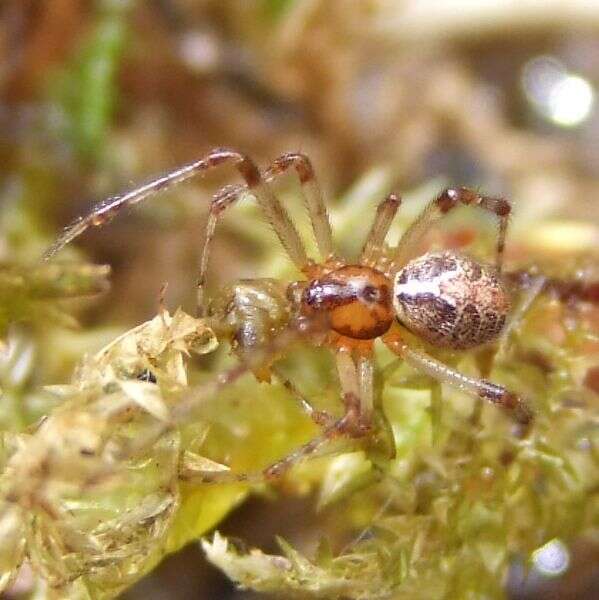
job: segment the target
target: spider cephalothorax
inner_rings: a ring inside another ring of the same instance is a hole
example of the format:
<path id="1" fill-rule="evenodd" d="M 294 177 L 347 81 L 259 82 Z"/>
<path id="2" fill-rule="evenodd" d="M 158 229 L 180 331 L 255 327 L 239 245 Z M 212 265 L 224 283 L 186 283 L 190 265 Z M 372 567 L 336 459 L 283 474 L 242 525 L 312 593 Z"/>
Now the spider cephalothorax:
<path id="1" fill-rule="evenodd" d="M 380 271 L 367 266 L 347 265 L 333 271 L 319 278 L 313 279 L 305 289 L 302 299 L 302 308 L 305 313 L 326 311 L 329 317 L 331 329 L 349 338 L 369 340 L 379 337 L 387 332 L 393 320 L 392 296 L 391 292 L 392 284 L 390 279 Z"/>
<path id="2" fill-rule="evenodd" d="M 263 471 L 260 476 L 275 477 L 336 435 L 364 436 L 372 431 L 375 400 L 373 343 L 378 338 L 411 366 L 436 379 L 506 408 L 522 425 L 531 422 L 531 412 L 518 395 L 497 384 L 464 375 L 410 344 L 405 328 L 437 348 L 468 349 L 490 342 L 501 334 L 511 304 L 500 275 L 510 204 L 504 199 L 481 195 L 466 188 L 450 188 L 440 193 L 405 232 L 396 247 L 388 248 L 384 242 L 401 201 L 392 193 L 380 204 L 359 260 L 349 263 L 336 254 L 327 210 L 309 159 L 303 154 L 284 154 L 262 173 L 249 157 L 232 150 L 216 149 L 203 158 L 171 172 L 129 192 L 100 203 L 87 216 L 74 222 L 45 254 L 47 259 L 88 228 L 108 222 L 117 212 L 178 183 L 226 163 L 234 165 L 246 183 L 225 187 L 214 196 L 210 208 L 198 282 L 198 314 L 205 317 L 221 338 L 226 337 L 246 368 L 267 380 L 273 372 L 300 401 L 301 407 L 324 429 L 323 434 Z M 226 287 L 209 303 L 203 296 L 210 250 L 217 223 L 224 211 L 248 191 L 255 197 L 292 262 L 305 278 L 289 284 L 270 279 L 245 280 Z M 494 267 L 453 252 L 429 253 L 415 259 L 411 256 L 425 232 L 458 204 L 477 206 L 494 214 L 499 224 Z M 345 412 L 341 419 L 316 410 L 278 370 L 275 362 L 294 338 L 329 347 L 334 352 Z M 309 259 L 299 233 L 271 187 L 271 181 L 292 167 L 297 172 L 322 261 L 317 263 Z M 247 475 L 223 473 L 217 479 L 248 479 Z"/>

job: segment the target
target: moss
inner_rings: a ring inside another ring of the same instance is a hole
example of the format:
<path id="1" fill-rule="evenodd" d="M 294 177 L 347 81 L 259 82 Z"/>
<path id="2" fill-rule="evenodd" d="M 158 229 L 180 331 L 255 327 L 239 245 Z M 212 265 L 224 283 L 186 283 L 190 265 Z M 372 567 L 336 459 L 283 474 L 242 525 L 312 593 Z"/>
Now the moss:
<path id="1" fill-rule="evenodd" d="M 58 72 L 54 73 L 50 79 L 51 85 L 50 95 L 60 118 L 59 137 L 71 144 L 78 158 L 88 162 L 102 158 L 101 149 L 106 148 L 106 139 L 117 105 L 117 91 L 116 78 L 123 54 L 127 38 L 127 15 L 135 2 L 115 2 L 108 0 L 97 3 L 97 14 L 92 27 L 73 54 L 72 60 Z"/>
<path id="2" fill-rule="evenodd" d="M 487 351 L 440 356 L 467 373 L 483 374 L 534 401 L 535 422 L 527 437 L 519 436 L 511 420 L 494 406 L 481 405 L 459 392 L 441 386 L 401 364 L 382 347 L 377 349 L 380 428 L 391 432 L 393 448 L 349 441 L 337 447 L 334 457 L 306 462 L 286 476 L 288 494 L 301 494 L 316 487 L 320 510 L 335 510 L 337 539 L 355 539 L 334 552 L 325 536 L 315 556 L 307 557 L 281 539 L 281 556 L 238 550 L 218 534 L 202 543 L 209 559 L 243 587 L 300 596 L 359 598 L 501 597 L 507 570 L 516 556 L 530 556 L 553 539 L 567 541 L 594 531 L 599 516 L 596 494 L 598 479 L 597 433 L 591 424 L 592 391 L 584 387 L 586 373 L 597 364 L 596 339 L 586 305 L 565 305 L 557 295 L 539 294 L 511 330 L 510 339 L 497 354 Z M 223 471 L 256 472 L 318 433 L 283 387 L 274 383 L 259 383 L 241 371 L 227 383 L 213 374 L 231 368 L 232 360 L 216 350 L 218 342 L 203 322 L 179 310 L 172 315 L 164 310 L 153 319 L 126 332 L 80 363 L 69 385 L 47 388 L 43 421 L 30 425 L 33 413 L 4 419 L 1 532 L 3 586 L 8 585 L 26 558 L 39 578 L 67 597 L 112 597 L 151 570 L 161 557 L 207 532 L 248 495 L 248 485 L 202 483 L 209 475 Z M 1 272 L 4 321 L 64 323 L 65 319 L 50 320 L 66 297 L 92 292 L 104 285 L 105 270 L 78 262 L 30 267 L 5 267 Z M 338 410 L 337 385 L 323 354 L 308 348 L 294 351 L 284 362 L 285 370 L 317 404 Z M 215 354 L 210 368 L 192 368 L 191 354 Z M 19 346 L 12 363 L 12 375 L 26 357 L 26 346 Z M 341 232 L 353 218 L 334 215 Z M 283 262 L 279 271 L 271 261 L 272 275 L 284 276 Z M 250 209 L 244 218 L 253 223 L 257 215 Z M 273 241 L 268 238 L 263 256 L 268 256 Z M 23 405 L 11 403 L 16 415 Z M 381 190 L 372 190 L 373 203 Z"/>

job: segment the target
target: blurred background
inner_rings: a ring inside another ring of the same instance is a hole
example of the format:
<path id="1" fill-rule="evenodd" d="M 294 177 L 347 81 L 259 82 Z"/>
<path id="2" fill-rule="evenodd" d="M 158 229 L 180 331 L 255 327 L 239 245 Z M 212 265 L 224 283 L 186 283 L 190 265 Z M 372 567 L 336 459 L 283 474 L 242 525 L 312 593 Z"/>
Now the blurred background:
<path id="1" fill-rule="evenodd" d="M 516 207 L 508 258 L 514 264 L 546 264 L 555 269 L 599 247 L 599 2 L 592 0 L 518 0 L 444 0 L 146 0 L 5 0 L 0 3 L 0 259 L 34 260 L 65 224 L 88 209 L 91 203 L 202 155 L 213 146 L 230 146 L 248 153 L 263 167 L 283 152 L 302 151 L 310 156 L 331 205 L 341 213 L 364 190 L 378 199 L 391 190 L 424 197 L 446 184 L 471 185 L 513 199 Z M 111 291 L 88 307 L 84 322 L 126 328 L 155 315 L 159 287 L 168 280 L 167 304 L 193 310 L 193 285 L 209 198 L 218 186 L 232 181 L 232 174 L 221 171 L 151 202 L 100 231 L 89 232 L 77 244 L 92 261 L 112 265 Z M 160 568 L 123 596 L 128 599 L 257 598 L 237 590 L 192 547 L 166 560 Z M 287 501 L 280 509 L 265 500 L 251 499 L 219 528 L 270 551 L 274 534 L 310 536 L 319 523 L 309 500 Z M 264 248 L 241 216 L 229 216 L 218 238 L 212 269 L 215 285 L 242 276 L 263 276 Z M 570 573 L 550 585 L 532 577 L 524 585 L 516 572 L 508 583 L 513 598 L 598 598 L 598 549 L 582 545 L 574 551 Z M 593 278 L 599 267 L 586 263 L 582 277 Z M 455 233 L 470 239 L 473 231 L 465 227 Z M 73 360 L 83 351 L 72 347 Z M 63 364 L 64 378 L 72 364 Z M 90 342 L 100 347 L 105 337 Z"/>

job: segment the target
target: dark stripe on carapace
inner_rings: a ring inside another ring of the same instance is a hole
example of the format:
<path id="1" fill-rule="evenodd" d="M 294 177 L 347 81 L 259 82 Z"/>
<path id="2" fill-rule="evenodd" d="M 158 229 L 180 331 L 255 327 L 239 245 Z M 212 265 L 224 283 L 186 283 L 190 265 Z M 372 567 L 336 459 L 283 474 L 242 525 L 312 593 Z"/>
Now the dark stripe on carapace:
<path id="1" fill-rule="evenodd" d="M 308 306 L 316 310 L 321 309 L 328 310 L 354 302 L 357 298 L 357 292 L 355 288 L 349 285 L 331 281 L 315 280 L 307 288 L 304 293 L 304 300 Z"/>
<path id="2" fill-rule="evenodd" d="M 325 277 L 311 282 L 304 291 L 302 298 L 305 310 L 327 312 L 330 319 L 330 324 L 333 330 L 353 339 L 373 339 L 387 331 L 393 320 L 393 311 L 391 299 L 391 282 L 383 273 L 371 268 L 358 265 L 350 265 L 331 272 Z"/>

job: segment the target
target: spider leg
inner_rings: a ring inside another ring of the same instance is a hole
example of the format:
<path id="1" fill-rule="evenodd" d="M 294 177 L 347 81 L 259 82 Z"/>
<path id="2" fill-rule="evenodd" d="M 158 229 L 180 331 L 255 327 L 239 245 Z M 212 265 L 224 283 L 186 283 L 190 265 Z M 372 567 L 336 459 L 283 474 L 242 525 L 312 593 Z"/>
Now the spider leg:
<path id="1" fill-rule="evenodd" d="M 355 361 L 349 349 L 340 346 L 336 354 L 336 365 L 346 411 L 346 415 L 354 414 L 354 433 L 357 437 L 371 426 L 374 401 L 373 382 L 374 369 L 371 352 L 360 354 Z"/>
<path id="2" fill-rule="evenodd" d="M 402 338 L 397 329 L 393 329 L 382 337 L 383 341 L 390 350 L 399 356 L 414 368 L 439 381 L 445 383 L 476 396 L 492 402 L 511 412 L 516 420 L 523 425 L 528 425 L 532 421 L 533 415 L 531 410 L 528 406 L 518 395 L 499 385 L 483 379 L 472 378 L 453 369 L 422 351 L 411 348 Z"/>
<path id="3" fill-rule="evenodd" d="M 315 453 L 333 440 L 341 437 L 358 438 L 365 436 L 371 429 L 371 411 L 365 414 L 362 411 L 372 406 L 372 376 L 373 370 L 372 359 L 366 355 L 358 361 L 358 369 L 348 349 L 339 349 L 336 355 L 337 369 L 341 386 L 345 412 L 342 417 L 326 426 L 322 433 L 279 460 L 273 463 L 261 471 L 254 473 L 233 473 L 228 471 L 198 474 L 199 481 L 206 483 L 242 482 L 257 483 L 277 479 L 283 475 L 293 467 Z M 370 396 L 366 399 L 361 399 L 360 394 L 364 392 Z"/>
<path id="4" fill-rule="evenodd" d="M 374 364 L 372 356 L 359 355 L 356 362 L 359 391 L 360 407 L 360 414 L 362 421 L 368 425 L 371 423 L 374 409 Z"/>
<path id="5" fill-rule="evenodd" d="M 223 214 L 227 209 L 235 204 L 246 194 L 252 193 L 246 185 L 242 184 L 235 184 L 226 186 L 217 191 L 214 195 L 211 201 L 204 237 L 204 243 L 200 263 L 199 275 L 197 280 L 196 303 L 196 312 L 198 317 L 205 316 L 207 307 L 204 294 L 208 271 L 210 254 L 217 225 Z M 305 260 L 299 268 L 306 267 L 312 264 L 307 258 L 302 243 L 302 249 L 304 252 Z"/>
<path id="6" fill-rule="evenodd" d="M 264 180 L 269 183 L 292 167 L 296 169 L 300 182 L 304 203 L 308 210 L 317 244 L 322 258 L 326 260 L 334 257 L 332 233 L 329 217 L 319 185 L 309 158 L 303 154 L 297 153 L 289 153 L 277 158 L 265 171 Z M 217 224 L 223 212 L 238 201 L 244 194 L 252 191 L 249 186 L 244 184 L 227 186 L 218 191 L 213 198 L 208 219 L 197 287 L 197 311 L 199 316 L 205 312 L 204 299 L 204 288 L 206 280 L 211 246 Z M 307 266 L 308 262 L 304 251 L 304 258 L 301 264 L 294 260 L 301 269 Z"/>
<path id="7" fill-rule="evenodd" d="M 197 473 L 194 479 L 202 483 L 262 483 L 280 478 L 290 469 L 315 453 L 335 439 L 347 434 L 348 429 L 353 431 L 355 416 L 347 412 L 345 415 L 325 428 L 322 433 L 259 472 L 249 473 L 236 473 L 229 471 L 205 472 Z"/>
<path id="8" fill-rule="evenodd" d="M 203 158 L 172 171 L 124 194 L 112 197 L 96 205 L 87 216 L 81 217 L 71 224 L 45 253 L 42 258 L 47 261 L 70 242 L 91 227 L 99 227 L 109 222 L 123 209 L 134 205 L 145 199 L 185 181 L 196 175 L 202 175 L 213 168 L 226 163 L 234 164 L 244 180 L 247 187 L 256 198 L 267 218 L 271 224 L 290 258 L 300 270 L 309 262 L 300 237 L 289 216 L 276 197 L 252 160 L 248 157 L 236 151 L 225 149 L 215 149 Z"/>
<path id="9" fill-rule="evenodd" d="M 272 480 L 280 478 L 293 467 L 314 454 L 333 440 L 347 434 L 348 430 L 353 430 L 354 424 L 354 416 L 347 412 L 343 417 L 326 427 L 321 435 L 315 437 L 311 440 L 286 456 L 267 467 L 261 474 L 263 480 Z"/>
<path id="10" fill-rule="evenodd" d="M 282 174 L 292 167 L 296 170 L 301 186 L 304 203 L 309 213 L 316 242 L 322 259 L 326 261 L 334 256 L 333 239 L 331 226 L 325 202 L 312 165 L 310 159 L 303 153 L 287 153 L 276 159 L 265 171 L 265 180 L 270 181 Z"/>
<path id="11" fill-rule="evenodd" d="M 270 368 L 279 381 L 297 400 L 302 411 L 313 420 L 313 422 L 320 426 L 329 426 L 333 424 L 335 420 L 334 417 L 325 411 L 317 410 L 312 404 L 293 382 L 288 378 L 284 374 L 278 366 L 275 365 Z"/>
<path id="12" fill-rule="evenodd" d="M 484 210 L 491 212 L 498 218 L 498 237 L 496 247 L 496 257 L 495 261 L 497 269 L 500 273 L 502 267 L 505 241 L 511 208 L 510 202 L 502 198 L 481 195 L 474 191 L 466 188 L 449 188 L 444 191 L 424 209 L 420 215 L 404 233 L 395 251 L 393 262 L 395 270 L 399 269 L 408 261 L 415 246 L 428 229 L 459 204 L 478 206 Z"/>
<path id="13" fill-rule="evenodd" d="M 364 355 L 359 358 L 357 367 L 348 349 L 340 348 L 336 354 L 336 362 L 345 410 L 344 415 L 335 422 L 326 427 L 322 434 L 313 439 L 285 457 L 266 468 L 263 472 L 263 476 L 267 479 L 277 478 L 281 476 L 294 466 L 334 439 L 343 436 L 350 438 L 361 438 L 371 430 L 373 398 L 373 365 L 371 356 Z"/>
<path id="14" fill-rule="evenodd" d="M 520 324 L 528 311 L 547 283 L 547 278 L 541 275 L 536 276 L 532 276 L 528 283 L 528 287 L 525 287 L 518 301 L 512 311 L 505 326 L 498 339 L 498 346 L 496 354 L 496 358 L 500 357 L 506 354 L 509 344 L 510 337 L 512 333 Z"/>
<path id="15" fill-rule="evenodd" d="M 371 423 L 372 389 L 372 359 L 364 357 L 360 362 L 363 368 L 358 369 L 349 351 L 345 349 L 338 349 L 336 356 L 337 369 L 346 413 L 335 422 L 326 427 L 322 434 L 314 438 L 293 452 L 266 468 L 262 473 L 265 479 L 274 479 L 281 476 L 294 466 L 317 451 L 331 441 L 341 436 L 346 436 L 350 438 L 358 438 L 364 436 L 370 429 Z M 370 396 L 364 400 L 361 396 L 362 391 Z"/>
<path id="16" fill-rule="evenodd" d="M 217 224 L 222 215 L 225 210 L 239 200 L 248 190 L 247 186 L 238 184 L 226 186 L 219 190 L 212 198 L 205 230 L 203 250 L 201 255 L 199 273 L 196 285 L 196 313 L 198 317 L 204 316 L 206 312 L 206 301 L 204 297 L 204 289 L 206 284 L 210 253 Z"/>
<path id="17" fill-rule="evenodd" d="M 382 255 L 385 239 L 388 233 L 393 220 L 401 204 L 401 198 L 394 194 L 390 194 L 378 206 L 375 218 L 364 245 L 362 251 L 360 258 L 360 264 L 367 266 L 374 267 Z"/>

